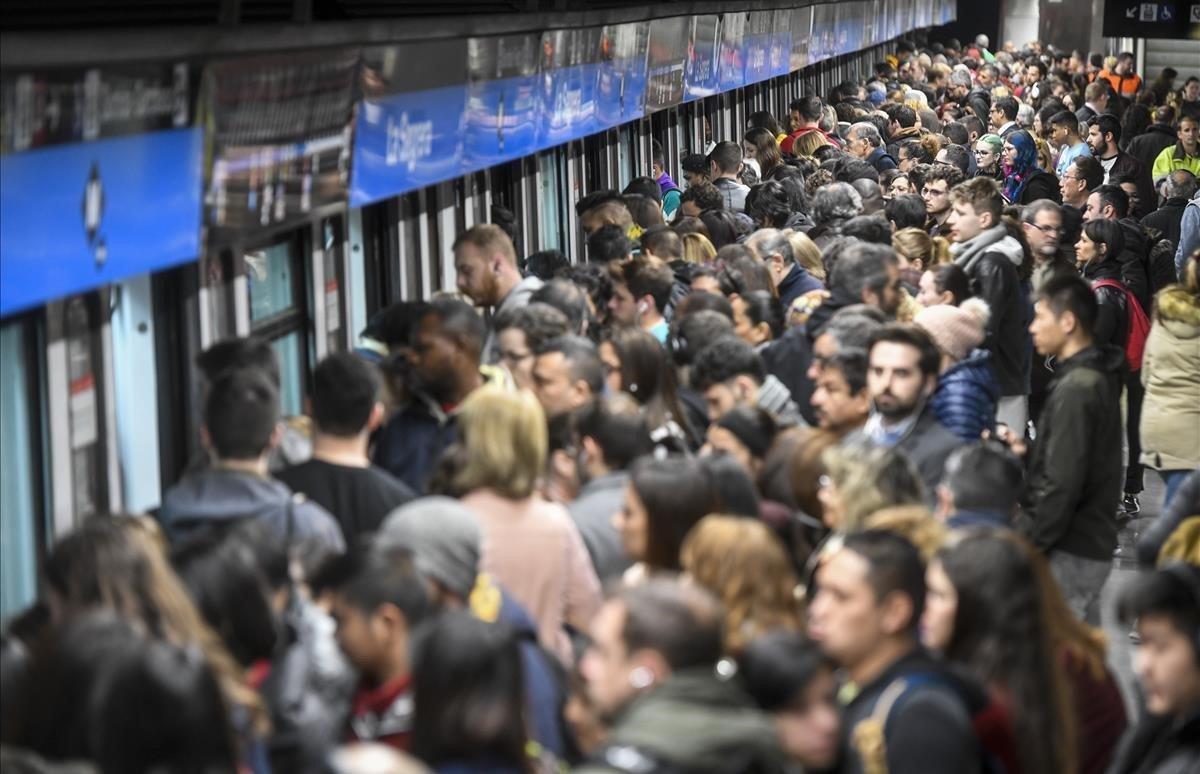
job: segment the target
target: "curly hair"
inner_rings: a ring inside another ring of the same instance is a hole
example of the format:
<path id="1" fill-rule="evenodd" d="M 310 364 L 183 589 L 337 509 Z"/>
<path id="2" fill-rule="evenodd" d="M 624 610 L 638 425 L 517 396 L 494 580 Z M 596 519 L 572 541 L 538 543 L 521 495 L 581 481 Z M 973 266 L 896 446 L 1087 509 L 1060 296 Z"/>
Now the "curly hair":
<path id="1" fill-rule="evenodd" d="M 721 601 L 725 609 L 724 650 L 736 656 L 752 641 L 765 632 L 780 630 L 801 631 L 801 607 L 796 595 L 798 582 L 785 548 L 776 535 L 760 520 L 738 516 L 715 514 L 706 516 L 693 527 L 684 541 L 681 550 L 681 567 L 701 586 L 714 593 Z"/>
<path id="2" fill-rule="evenodd" d="M 885 508 L 903 505 L 919 505 L 924 503 L 923 484 L 913 464 L 904 453 L 894 449 L 881 447 L 867 447 L 860 444 L 830 447 L 821 456 L 832 484 L 840 495 L 842 510 L 840 523 L 828 525 L 837 531 L 850 532 L 861 530 L 869 515 Z M 830 515 L 825 508 L 825 518 Z"/>

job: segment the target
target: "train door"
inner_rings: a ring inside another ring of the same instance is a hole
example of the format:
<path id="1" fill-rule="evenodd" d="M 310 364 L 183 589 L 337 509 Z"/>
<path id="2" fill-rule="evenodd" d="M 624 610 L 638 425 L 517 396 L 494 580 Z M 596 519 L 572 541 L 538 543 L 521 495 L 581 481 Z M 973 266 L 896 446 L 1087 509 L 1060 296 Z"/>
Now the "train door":
<path id="1" fill-rule="evenodd" d="M 50 457 L 52 466 L 50 502 L 55 536 L 65 534 L 86 518 L 121 508 L 120 491 L 109 429 L 112 424 L 112 389 L 107 321 L 109 292 L 105 290 L 50 303 L 46 308 L 46 408 Z"/>
<path id="2" fill-rule="evenodd" d="M 45 409 L 43 372 L 46 350 L 41 344 L 43 314 L 38 310 L 7 321 L 0 327 L 0 359 L 5 365 L 0 370 L 0 458 L 3 462 L 0 486 L 0 621 L 6 621 L 33 602 L 37 593 L 39 558 L 48 541 L 46 518 L 46 472 L 49 468 L 44 457 L 44 426 L 48 416 Z"/>

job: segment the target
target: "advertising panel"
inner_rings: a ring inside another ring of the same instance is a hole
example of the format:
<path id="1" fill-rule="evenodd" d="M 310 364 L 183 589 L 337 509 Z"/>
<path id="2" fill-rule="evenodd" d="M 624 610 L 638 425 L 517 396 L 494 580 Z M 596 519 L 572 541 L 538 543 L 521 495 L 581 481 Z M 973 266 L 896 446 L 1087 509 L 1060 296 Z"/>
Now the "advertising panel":
<path id="1" fill-rule="evenodd" d="M 718 64 L 720 60 L 719 16 L 714 15 L 700 15 L 691 17 L 691 32 L 684 75 L 685 89 L 685 102 L 713 95 L 719 92 L 720 84 Z"/>
<path id="2" fill-rule="evenodd" d="M 351 206 L 362 206 L 445 180 L 458 174 L 463 161 L 463 129 L 466 92 L 466 42 L 458 40 L 369 48 L 364 51 L 360 77 L 362 99 L 358 106 L 350 190 Z M 414 67 L 413 62 L 421 62 L 424 66 Z"/>
<path id="3" fill-rule="evenodd" d="M 643 115 L 646 83 L 646 63 L 649 29 L 648 22 L 632 23 L 606 26 L 601 29 L 600 52 L 600 63 L 598 68 L 596 118 L 601 126 L 612 126 L 639 118 Z"/>
<path id="4" fill-rule="evenodd" d="M 463 174 L 528 155 L 539 149 L 542 98 L 538 64 L 542 36 L 535 34 L 472 38 L 467 39 L 467 81 L 464 126 Z"/>
<path id="5" fill-rule="evenodd" d="M 720 91 L 726 91 L 742 87 L 745 83 L 744 76 L 745 57 L 744 42 L 748 14 L 744 12 L 729 12 L 721 16 L 721 48 L 719 70 Z"/>
<path id="6" fill-rule="evenodd" d="M 262 227 L 301 221 L 314 209 L 343 202 L 348 194 L 353 120 L 360 50 L 349 48 L 330 51 L 293 52 L 217 62 L 207 68 L 202 79 L 202 123 L 208 127 L 206 155 L 211 160 L 205 195 L 206 220 L 210 228 L 210 240 L 221 243 Z"/>
<path id="7" fill-rule="evenodd" d="M 646 111 L 650 112 L 679 104 L 683 100 L 685 63 L 688 53 L 690 17 L 679 16 L 655 19 L 650 22 L 650 29 L 647 60 L 647 82 L 645 104 Z"/>

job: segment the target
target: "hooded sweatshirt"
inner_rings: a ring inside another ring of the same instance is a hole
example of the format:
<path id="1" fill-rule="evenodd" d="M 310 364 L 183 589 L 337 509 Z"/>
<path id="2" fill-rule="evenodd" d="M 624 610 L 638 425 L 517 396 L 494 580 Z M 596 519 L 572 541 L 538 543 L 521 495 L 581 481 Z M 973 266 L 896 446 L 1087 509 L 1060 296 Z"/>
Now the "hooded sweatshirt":
<path id="1" fill-rule="evenodd" d="M 312 541 L 340 553 L 346 548 L 339 524 L 325 509 L 302 495 L 293 493 L 285 484 L 272 478 L 239 471 L 216 468 L 188 475 L 167 491 L 160 512 L 160 519 L 169 541 L 176 542 L 211 525 L 230 524 L 247 518 L 265 522 L 282 538 L 290 533 L 297 540 Z"/>
<path id="2" fill-rule="evenodd" d="M 1021 280 L 1018 271 L 1024 259 L 1024 247 L 1008 233 L 1004 224 L 999 224 L 967 241 L 952 245 L 951 251 L 955 261 L 969 277 L 971 293 L 986 302 L 991 311 L 987 324 L 984 348 L 992 353 L 994 368 L 1002 397 L 1028 394 L 1030 389 L 1031 341 L 1027 329 L 1032 317 L 1028 283 Z"/>

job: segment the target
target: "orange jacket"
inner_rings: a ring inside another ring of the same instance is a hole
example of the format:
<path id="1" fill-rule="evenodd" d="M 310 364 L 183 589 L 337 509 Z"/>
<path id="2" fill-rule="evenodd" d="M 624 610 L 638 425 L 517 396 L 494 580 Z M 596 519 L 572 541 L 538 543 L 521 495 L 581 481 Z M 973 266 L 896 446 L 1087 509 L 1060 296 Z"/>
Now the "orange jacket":
<path id="1" fill-rule="evenodd" d="M 1099 77 L 1106 79 L 1110 83 L 1117 94 L 1123 96 L 1131 96 L 1137 93 L 1142 87 L 1142 79 L 1136 74 L 1121 75 L 1113 73 L 1105 69 L 1100 71 Z"/>

